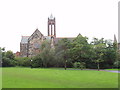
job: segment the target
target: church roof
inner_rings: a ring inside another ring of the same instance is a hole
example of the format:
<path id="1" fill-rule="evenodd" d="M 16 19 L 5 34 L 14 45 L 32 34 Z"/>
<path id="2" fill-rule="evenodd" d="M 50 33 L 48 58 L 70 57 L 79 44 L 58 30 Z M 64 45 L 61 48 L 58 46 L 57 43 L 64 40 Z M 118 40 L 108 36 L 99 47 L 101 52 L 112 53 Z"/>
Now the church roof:
<path id="1" fill-rule="evenodd" d="M 117 43 L 116 35 L 114 33 L 114 43 Z"/>
<path id="2" fill-rule="evenodd" d="M 24 44 L 28 43 L 28 38 L 31 36 L 22 36 L 21 43 Z"/>
<path id="3" fill-rule="evenodd" d="M 46 40 L 50 40 L 51 38 L 51 36 L 44 36 L 44 37 Z"/>
<path id="4" fill-rule="evenodd" d="M 33 38 L 36 33 L 38 36 L 43 36 L 43 35 L 37 28 L 32 35 L 27 39 L 30 40 L 32 39 L 32 36 Z"/>
<path id="5" fill-rule="evenodd" d="M 60 39 L 61 40 L 65 38 L 66 38 L 71 41 L 72 40 L 76 37 L 56 37 L 54 40 L 56 45 Z"/>

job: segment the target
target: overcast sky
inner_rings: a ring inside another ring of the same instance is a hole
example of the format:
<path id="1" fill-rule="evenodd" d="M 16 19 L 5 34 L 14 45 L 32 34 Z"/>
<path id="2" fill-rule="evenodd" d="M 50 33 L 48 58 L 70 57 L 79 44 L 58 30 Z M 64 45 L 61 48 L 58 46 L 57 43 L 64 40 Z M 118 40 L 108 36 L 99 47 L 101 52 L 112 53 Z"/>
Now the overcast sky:
<path id="1" fill-rule="evenodd" d="M 118 1 L 120 0 L 0 0 L 0 46 L 6 48 L 6 50 L 12 50 L 13 52 L 20 51 L 20 46 L 21 36 L 30 36 L 35 30 L 37 28 L 45 35 L 47 35 L 47 22 L 48 18 L 51 14 L 51 12 L 56 19 L 56 31 L 57 37 L 75 37 L 80 33 L 84 36 L 86 36 L 91 39 L 94 37 L 100 38 L 111 39 L 113 40 L 114 36 L 115 33 L 117 38 L 118 36 Z"/>

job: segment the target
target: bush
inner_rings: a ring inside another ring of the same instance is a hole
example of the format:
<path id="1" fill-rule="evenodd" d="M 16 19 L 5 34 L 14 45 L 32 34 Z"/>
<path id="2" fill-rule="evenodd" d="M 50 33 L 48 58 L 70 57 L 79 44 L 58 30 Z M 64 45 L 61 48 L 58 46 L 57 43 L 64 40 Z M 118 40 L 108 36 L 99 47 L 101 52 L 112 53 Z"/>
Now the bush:
<path id="1" fill-rule="evenodd" d="M 19 66 L 30 67 L 31 63 L 30 59 L 31 60 L 29 57 L 17 57 L 16 59 L 15 57 L 16 65 L 17 66 Z"/>
<path id="2" fill-rule="evenodd" d="M 78 65 L 80 65 L 79 68 L 80 66 L 81 70 L 85 69 L 85 64 L 86 63 L 82 62 Z"/>
<path id="3" fill-rule="evenodd" d="M 74 68 L 80 68 L 82 71 L 85 67 L 85 63 L 83 62 L 76 62 L 73 64 Z"/>
<path id="4" fill-rule="evenodd" d="M 43 67 L 43 62 L 40 55 L 38 54 L 37 56 L 33 57 L 32 61 L 33 60 L 31 63 L 31 65 L 33 68 L 42 67 Z"/>
<path id="5" fill-rule="evenodd" d="M 79 68 L 80 66 L 80 62 L 76 62 L 73 64 L 74 68 Z"/>

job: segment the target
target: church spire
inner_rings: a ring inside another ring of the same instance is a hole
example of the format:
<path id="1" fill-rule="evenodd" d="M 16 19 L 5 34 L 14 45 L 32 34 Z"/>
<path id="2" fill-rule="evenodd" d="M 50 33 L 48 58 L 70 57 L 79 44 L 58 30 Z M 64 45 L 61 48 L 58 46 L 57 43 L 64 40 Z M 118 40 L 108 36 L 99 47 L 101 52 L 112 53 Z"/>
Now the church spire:
<path id="1" fill-rule="evenodd" d="M 51 15 L 48 19 L 48 36 L 52 36 L 56 37 L 56 26 L 55 17 L 53 17 L 52 13 Z"/>
<path id="2" fill-rule="evenodd" d="M 51 12 L 50 19 L 54 19 L 53 15 L 52 14 Z"/>
<path id="3" fill-rule="evenodd" d="M 117 43 L 116 35 L 114 33 L 114 43 Z"/>

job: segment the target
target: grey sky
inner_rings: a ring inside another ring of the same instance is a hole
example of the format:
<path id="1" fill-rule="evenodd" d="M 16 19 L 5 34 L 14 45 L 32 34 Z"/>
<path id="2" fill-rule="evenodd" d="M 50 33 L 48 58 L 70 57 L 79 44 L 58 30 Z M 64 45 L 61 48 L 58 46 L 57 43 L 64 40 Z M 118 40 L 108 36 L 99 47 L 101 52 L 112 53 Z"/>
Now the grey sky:
<path id="1" fill-rule="evenodd" d="M 37 28 L 45 35 L 47 35 L 47 20 L 51 13 L 55 16 L 56 20 L 56 31 L 57 37 L 74 37 L 78 35 L 80 33 L 84 36 L 86 36 L 91 39 L 94 37 L 102 38 L 103 37 L 106 39 L 112 39 L 113 41 L 114 35 L 115 33 L 118 38 L 117 32 L 118 34 L 118 0 L 0 0 L 0 32 L 1 30 L 0 37 L 0 46 L 2 47 L 6 47 L 7 50 L 11 50 L 15 52 L 19 51 L 20 45 L 21 36 L 30 36 L 35 30 Z"/>

